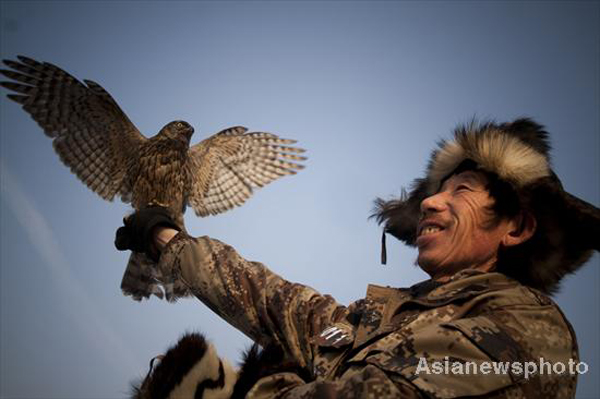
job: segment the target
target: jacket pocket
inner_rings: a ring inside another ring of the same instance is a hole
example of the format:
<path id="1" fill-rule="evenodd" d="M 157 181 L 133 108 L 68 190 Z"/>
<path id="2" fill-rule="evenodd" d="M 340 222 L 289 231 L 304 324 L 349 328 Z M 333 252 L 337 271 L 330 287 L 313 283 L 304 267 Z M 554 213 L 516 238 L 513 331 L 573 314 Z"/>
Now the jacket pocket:
<path id="1" fill-rule="evenodd" d="M 495 373 L 492 364 L 494 359 L 473 342 L 477 331 L 474 325 L 470 328 L 463 324 L 448 323 L 443 325 L 431 325 L 410 335 L 391 333 L 362 349 L 347 361 L 355 365 L 372 364 L 388 374 L 396 374 L 409 381 L 424 394 L 434 397 L 445 398 L 484 395 L 510 386 L 515 383 L 508 374 Z"/>

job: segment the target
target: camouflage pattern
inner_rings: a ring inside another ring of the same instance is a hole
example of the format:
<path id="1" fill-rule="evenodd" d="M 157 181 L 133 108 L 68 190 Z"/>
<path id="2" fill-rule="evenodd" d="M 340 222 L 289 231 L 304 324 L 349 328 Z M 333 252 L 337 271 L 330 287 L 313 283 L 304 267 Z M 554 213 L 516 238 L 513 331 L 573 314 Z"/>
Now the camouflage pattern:
<path id="1" fill-rule="evenodd" d="M 347 306 L 339 304 L 330 296 L 320 294 L 309 287 L 284 280 L 260 263 L 244 260 L 232 247 L 208 237 L 192 238 L 181 232 L 165 247 L 158 266 L 164 275 L 183 282 L 195 296 L 235 327 L 262 345 L 277 343 L 312 377 L 307 381 L 292 373 L 279 373 L 262 378 L 248 393 L 248 398 L 420 398 L 424 397 L 447 398 L 470 396 L 497 398 L 543 397 L 564 398 L 575 397 L 576 374 L 537 373 L 526 378 L 516 370 L 504 373 L 483 372 L 460 373 L 460 366 L 481 365 L 486 362 L 540 362 L 540 358 L 552 364 L 579 362 L 575 334 L 556 304 L 543 294 L 501 274 L 464 270 L 444 284 L 429 280 L 407 288 L 393 288 L 370 285 L 365 298 Z M 436 361 L 450 366 L 438 374 L 432 369 Z M 424 370 L 423 361 L 430 367 Z"/>

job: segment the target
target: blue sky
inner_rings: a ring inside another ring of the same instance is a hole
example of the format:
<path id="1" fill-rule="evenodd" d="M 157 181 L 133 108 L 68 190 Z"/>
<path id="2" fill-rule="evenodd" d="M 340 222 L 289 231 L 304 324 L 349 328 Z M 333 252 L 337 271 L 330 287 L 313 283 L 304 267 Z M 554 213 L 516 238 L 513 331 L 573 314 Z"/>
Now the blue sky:
<path id="1" fill-rule="evenodd" d="M 242 207 L 220 216 L 200 219 L 187 212 L 187 228 L 195 235 L 208 235 L 233 245 L 245 258 L 260 261 L 290 280 L 305 283 L 346 303 L 364 297 L 367 283 L 404 287 L 427 278 L 414 264 L 416 251 L 388 239 L 388 266 L 379 265 L 380 227 L 368 219 L 374 198 L 395 196 L 415 178 L 421 176 L 435 141 L 449 136 L 454 126 L 476 116 L 504 121 L 527 115 L 548 127 L 553 144 L 553 165 L 567 190 L 599 207 L 600 203 L 600 79 L 600 5 L 596 2 L 190 2 L 53 2 L 4 1 L 0 3 L 0 56 L 8 59 L 20 54 L 57 64 L 79 78 L 90 78 L 107 89 L 143 133 L 150 137 L 171 120 L 184 119 L 195 127 L 194 143 L 226 127 L 240 125 L 297 139 L 309 157 L 306 170 L 261 189 Z M 121 295 L 119 285 L 128 255 L 113 248 L 114 232 L 129 209 L 126 204 L 105 202 L 81 184 L 57 158 L 50 141 L 18 105 L 0 98 L 0 394 L 4 398 L 124 398 L 129 381 L 146 373 L 149 360 L 172 344 L 184 331 L 199 330 L 212 339 L 221 354 L 235 361 L 249 341 L 194 299 L 168 304 L 156 299 L 138 303 Z M 578 397 L 600 396 L 599 298 L 600 262 L 597 253 L 579 273 L 566 279 L 556 299 L 578 334 L 581 359 L 589 365 L 589 373 L 580 376 Z"/>

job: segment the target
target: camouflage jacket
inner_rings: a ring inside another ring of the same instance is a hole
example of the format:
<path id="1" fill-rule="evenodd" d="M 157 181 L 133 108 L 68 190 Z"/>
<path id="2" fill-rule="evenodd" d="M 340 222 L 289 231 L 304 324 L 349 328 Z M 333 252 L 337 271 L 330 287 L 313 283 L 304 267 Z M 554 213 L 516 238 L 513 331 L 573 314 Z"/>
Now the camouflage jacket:
<path id="1" fill-rule="evenodd" d="M 464 270 L 444 284 L 429 280 L 405 289 L 370 285 L 365 298 L 346 306 L 339 304 L 330 295 L 322 295 L 309 287 L 287 281 L 259 263 L 245 260 L 232 247 L 208 237 L 192 238 L 181 232 L 165 247 L 158 266 L 164 275 L 183 282 L 196 297 L 227 321 L 255 341 L 264 345 L 275 342 L 312 377 L 306 381 L 291 373 L 279 373 L 260 379 L 247 395 L 251 398 L 348 398 L 429 397 L 450 398 L 468 396 L 496 398 L 544 397 L 563 398 L 574 397 L 577 378 L 571 363 L 578 362 L 577 344 L 572 328 L 559 309 L 548 297 L 500 274 Z M 544 367 L 534 375 L 532 363 Z M 560 362 L 566 369 L 554 366 Z"/>

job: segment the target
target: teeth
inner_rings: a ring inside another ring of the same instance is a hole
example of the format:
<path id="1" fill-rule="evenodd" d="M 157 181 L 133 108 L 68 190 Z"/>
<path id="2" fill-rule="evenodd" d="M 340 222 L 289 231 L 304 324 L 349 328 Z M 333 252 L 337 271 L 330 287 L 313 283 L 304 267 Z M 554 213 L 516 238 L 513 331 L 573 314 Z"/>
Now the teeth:
<path id="1" fill-rule="evenodd" d="M 421 235 L 425 235 L 430 234 L 437 232 L 441 230 L 441 228 L 436 226 L 428 226 L 422 229 L 424 230 L 421 231 Z"/>

